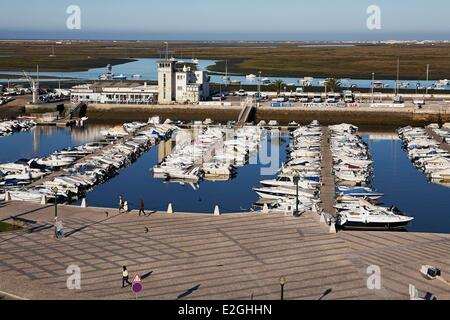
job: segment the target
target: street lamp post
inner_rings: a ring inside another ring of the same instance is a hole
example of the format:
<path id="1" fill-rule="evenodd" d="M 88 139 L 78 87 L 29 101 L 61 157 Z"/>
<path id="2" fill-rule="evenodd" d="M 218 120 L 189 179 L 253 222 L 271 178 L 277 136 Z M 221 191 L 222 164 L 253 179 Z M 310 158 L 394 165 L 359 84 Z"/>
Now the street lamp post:
<path id="1" fill-rule="evenodd" d="M 284 287 L 286 283 L 286 280 L 284 276 L 282 276 L 281 278 L 280 276 L 279 282 L 281 291 L 280 292 L 280 300 L 283 301 L 284 299 Z"/>
<path id="2" fill-rule="evenodd" d="M 259 72 L 258 88 L 258 98 L 262 97 L 261 96 L 261 76 L 262 72 L 260 71 Z"/>
<path id="3" fill-rule="evenodd" d="M 58 216 L 58 206 L 57 208 L 58 202 L 57 196 L 58 194 L 58 189 L 57 187 L 53 187 L 52 190 L 54 194 L 54 201 L 55 207 L 54 205 L 55 213 L 55 219 L 54 234 L 56 238 L 57 236 L 57 231 L 56 224 Z"/>
<path id="4" fill-rule="evenodd" d="M 372 99 L 372 103 L 374 103 L 374 88 L 375 78 L 375 74 L 373 71 L 372 76 L 372 84 L 371 93 Z"/>
<path id="5" fill-rule="evenodd" d="M 296 172 L 293 178 L 294 183 L 296 187 L 296 205 L 294 213 L 294 216 L 297 217 L 299 216 L 299 183 L 300 177 L 298 173 Z"/>

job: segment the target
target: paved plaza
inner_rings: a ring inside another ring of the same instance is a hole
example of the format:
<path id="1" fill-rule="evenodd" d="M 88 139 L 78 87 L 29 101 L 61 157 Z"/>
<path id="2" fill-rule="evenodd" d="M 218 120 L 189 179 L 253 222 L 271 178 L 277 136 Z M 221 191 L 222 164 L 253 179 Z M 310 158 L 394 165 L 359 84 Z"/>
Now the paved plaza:
<path id="1" fill-rule="evenodd" d="M 12 215 L 28 226 L 27 231 L 0 234 L 0 292 L 28 299 L 136 299 L 129 287 L 121 288 L 121 267 L 127 265 L 131 277 L 137 272 L 143 279 L 143 290 L 138 299 L 166 300 L 181 299 L 280 299 L 279 277 L 286 277 L 285 299 L 408 299 L 408 285 L 413 283 L 423 296 L 427 291 L 441 299 L 450 299 L 450 287 L 442 282 L 426 280 L 418 273 L 422 264 L 431 264 L 441 268 L 444 276 L 450 272 L 450 235 L 374 232 L 342 232 L 330 235 L 328 227 L 320 223 L 317 214 L 308 213 L 299 218 L 251 213 L 219 216 L 195 214 L 177 214 L 156 213 L 140 218 L 136 212 L 121 214 L 115 209 L 83 208 L 71 206 L 59 206 L 59 216 L 64 223 L 66 238 L 59 240 L 54 239 L 52 225 L 54 209 L 51 205 L 43 206 L 24 203 L 11 202 L 0 204 L 0 221 L 12 222 Z M 367 286 L 367 267 L 374 264 L 381 268 L 382 290 L 369 290 Z M 81 290 L 68 290 L 66 283 L 69 274 L 65 271 L 72 264 L 81 268 Z"/>

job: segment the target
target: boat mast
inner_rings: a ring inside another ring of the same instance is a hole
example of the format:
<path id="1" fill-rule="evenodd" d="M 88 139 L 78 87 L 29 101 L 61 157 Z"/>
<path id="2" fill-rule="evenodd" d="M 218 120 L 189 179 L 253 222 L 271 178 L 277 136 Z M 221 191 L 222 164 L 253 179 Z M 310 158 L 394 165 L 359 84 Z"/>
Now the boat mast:
<path id="1" fill-rule="evenodd" d="M 400 59 L 398 56 L 397 63 L 397 77 L 396 81 L 395 96 L 398 96 L 399 91 L 399 87 L 397 86 L 399 86 L 398 81 L 399 83 L 399 75 L 400 63 Z"/>

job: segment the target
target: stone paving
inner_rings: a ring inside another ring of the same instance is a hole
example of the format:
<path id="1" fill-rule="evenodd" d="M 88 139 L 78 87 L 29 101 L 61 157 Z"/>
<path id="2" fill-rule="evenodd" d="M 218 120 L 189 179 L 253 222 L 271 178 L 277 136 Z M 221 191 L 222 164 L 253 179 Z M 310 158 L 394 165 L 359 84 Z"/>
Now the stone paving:
<path id="1" fill-rule="evenodd" d="M 137 213 L 118 214 L 117 209 L 88 208 L 65 206 L 59 208 L 59 215 L 64 224 L 66 236 L 62 241 L 54 239 L 51 223 L 53 219 L 53 207 L 11 202 L 0 205 L 0 221 L 11 222 L 11 215 L 36 222 L 28 232 L 0 233 L 0 291 L 29 299 L 136 299 L 129 287 L 121 289 L 121 266 L 127 265 L 131 276 L 137 272 L 143 279 L 143 290 L 138 299 L 166 300 L 181 299 L 279 299 L 280 293 L 279 277 L 286 277 L 285 299 L 408 299 L 408 283 L 414 283 L 421 292 L 430 291 L 441 299 L 450 299 L 450 288 L 446 284 L 424 280 L 418 271 L 422 264 L 437 264 L 445 273 L 450 272 L 450 236 L 426 234 L 371 232 L 329 234 L 326 226 L 320 224 L 316 214 L 308 213 L 299 218 L 254 213 L 218 216 L 195 214 L 174 214 L 156 213 L 140 218 Z M 382 290 L 368 290 L 366 268 L 372 264 L 380 265 L 382 272 Z M 81 269 L 81 290 L 68 290 L 66 284 L 68 275 L 65 271 L 69 265 L 78 265 Z"/>

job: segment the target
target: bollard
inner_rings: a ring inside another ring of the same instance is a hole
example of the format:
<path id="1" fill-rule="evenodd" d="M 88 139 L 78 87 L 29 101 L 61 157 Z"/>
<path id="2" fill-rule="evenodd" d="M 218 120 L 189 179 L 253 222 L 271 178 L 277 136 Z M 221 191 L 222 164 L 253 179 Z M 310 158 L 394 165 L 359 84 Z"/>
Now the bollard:
<path id="1" fill-rule="evenodd" d="M 168 214 L 173 214 L 174 213 L 172 203 L 169 203 L 167 211 Z"/>
<path id="2" fill-rule="evenodd" d="M 221 214 L 219 208 L 218 204 L 217 206 L 216 204 L 214 211 L 214 216 L 220 216 Z"/>
<path id="3" fill-rule="evenodd" d="M 264 214 L 268 214 L 269 213 L 269 209 L 267 203 L 265 203 L 263 207 L 262 213 Z"/>
<path id="4" fill-rule="evenodd" d="M 326 223 L 325 219 L 325 215 L 323 211 L 322 210 L 320 217 L 320 223 Z"/>
<path id="5" fill-rule="evenodd" d="M 41 200 L 41 205 L 46 205 L 47 203 L 47 199 L 45 195 L 42 195 Z"/>
<path id="6" fill-rule="evenodd" d="M 337 232 L 336 226 L 334 221 L 332 221 L 330 225 L 330 228 L 329 233 L 332 234 L 336 234 Z"/>
<path id="7" fill-rule="evenodd" d="M 5 196 L 5 202 L 7 202 L 11 201 L 11 196 L 9 191 L 6 191 Z"/>
<path id="8" fill-rule="evenodd" d="M 81 208 L 87 208 L 87 203 L 86 198 L 83 198 L 81 204 Z"/>

